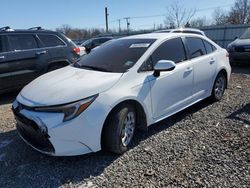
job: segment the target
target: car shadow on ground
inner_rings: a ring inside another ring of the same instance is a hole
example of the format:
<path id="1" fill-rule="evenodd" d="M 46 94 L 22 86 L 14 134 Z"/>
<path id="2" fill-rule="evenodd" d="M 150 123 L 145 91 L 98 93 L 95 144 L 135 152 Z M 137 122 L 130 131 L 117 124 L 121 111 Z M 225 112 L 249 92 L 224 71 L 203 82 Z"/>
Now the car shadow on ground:
<path id="1" fill-rule="evenodd" d="M 246 124 L 246 125 L 250 125 L 250 118 L 249 120 L 250 112 L 250 103 L 247 104 L 242 107 L 242 108 L 237 110 L 229 115 L 227 118 L 237 120 L 242 122 Z"/>
<path id="2" fill-rule="evenodd" d="M 150 126 L 146 132 L 142 132 L 141 134 L 137 134 L 137 135 L 133 144 L 132 147 L 136 147 L 140 142 L 156 134 L 173 126 L 178 122 L 189 116 L 190 116 L 196 112 L 201 110 L 202 109 L 207 107 L 212 104 L 212 101 L 208 98 L 204 100 L 195 104 L 190 107 L 179 112 L 157 123 Z"/>
<path id="3" fill-rule="evenodd" d="M 232 65 L 232 73 L 241 74 L 250 74 L 250 64 L 248 65 Z"/>
<path id="4" fill-rule="evenodd" d="M 15 99 L 19 92 L 20 91 L 13 91 L 13 92 L 2 94 L 0 94 L 0 105 L 3 105 L 12 103 Z"/>
<path id="5" fill-rule="evenodd" d="M 103 172 L 105 168 L 112 164 L 112 162 L 120 157 L 120 155 L 102 151 L 95 153 L 81 156 L 69 157 L 53 157 L 44 155 L 37 152 L 28 146 L 20 139 L 16 130 L 13 130 L 8 132 L 0 133 L 0 179 L 3 178 L 2 183 L 11 176 L 11 182 L 6 182 L 6 185 L 2 185 L 5 187 L 10 186 L 14 186 L 29 187 L 35 179 L 41 181 L 42 186 L 56 187 L 70 182 L 73 183 L 79 183 L 92 176 L 98 176 Z M 198 111 L 210 105 L 212 103 L 208 100 L 204 100 L 170 117 L 163 120 L 152 126 L 150 126 L 148 132 L 138 132 L 132 144 L 132 148 L 136 147 L 142 141 L 162 131 L 167 129 L 183 119 L 187 116 L 189 116 Z"/>

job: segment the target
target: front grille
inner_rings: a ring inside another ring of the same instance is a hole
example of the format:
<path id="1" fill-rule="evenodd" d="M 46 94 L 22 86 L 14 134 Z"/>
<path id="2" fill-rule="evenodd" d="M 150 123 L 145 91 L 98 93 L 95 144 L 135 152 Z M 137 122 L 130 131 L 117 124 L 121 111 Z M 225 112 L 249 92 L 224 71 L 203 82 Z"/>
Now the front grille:
<path id="1" fill-rule="evenodd" d="M 55 151 L 53 146 L 49 140 L 49 138 L 48 134 L 43 132 L 36 123 L 35 121 L 31 120 L 24 116 L 20 113 L 18 108 L 14 109 L 12 108 L 14 114 L 17 121 L 16 128 L 17 126 L 17 130 L 19 133 L 23 138 L 24 139 L 35 148 L 36 148 L 41 151 L 50 153 L 54 153 Z"/>

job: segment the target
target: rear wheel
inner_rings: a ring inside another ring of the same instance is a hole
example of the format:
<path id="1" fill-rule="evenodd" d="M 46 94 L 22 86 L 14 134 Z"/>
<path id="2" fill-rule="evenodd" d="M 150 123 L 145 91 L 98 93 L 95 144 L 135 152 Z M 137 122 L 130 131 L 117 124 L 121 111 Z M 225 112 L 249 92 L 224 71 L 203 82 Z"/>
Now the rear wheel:
<path id="1" fill-rule="evenodd" d="M 217 101 L 221 100 L 225 91 L 226 85 L 226 77 L 223 75 L 225 74 L 219 73 L 218 76 L 217 76 L 214 84 L 212 93 L 211 98 L 213 101 Z"/>
<path id="2" fill-rule="evenodd" d="M 136 122 L 136 113 L 135 109 L 132 105 L 128 104 L 124 104 L 126 105 L 122 105 L 113 111 L 110 115 L 105 124 L 103 132 L 103 145 L 104 149 L 105 149 L 112 152 L 120 154 L 126 151 L 130 145 L 132 141 L 134 135 Z"/>

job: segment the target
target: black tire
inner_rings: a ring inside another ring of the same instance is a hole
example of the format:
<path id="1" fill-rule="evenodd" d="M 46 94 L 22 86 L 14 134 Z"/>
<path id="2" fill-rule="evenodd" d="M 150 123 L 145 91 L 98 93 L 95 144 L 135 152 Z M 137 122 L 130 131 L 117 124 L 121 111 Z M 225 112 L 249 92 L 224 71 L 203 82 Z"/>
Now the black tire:
<path id="1" fill-rule="evenodd" d="M 225 91 L 227 82 L 225 75 L 221 73 L 219 73 L 216 78 L 214 83 L 212 92 L 211 96 L 211 100 L 213 101 L 217 101 L 221 100 Z M 221 86 L 219 83 L 219 82 L 223 82 Z M 219 92 L 218 90 L 219 87 Z"/>
<path id="2" fill-rule="evenodd" d="M 136 112 L 134 107 L 130 104 L 124 104 L 114 109 L 114 110 L 109 116 L 106 122 L 105 123 L 102 136 L 102 146 L 104 150 L 110 151 L 119 154 L 121 154 L 128 150 L 128 148 L 130 145 L 134 135 L 136 122 Z M 128 144 L 129 145 L 124 145 L 122 139 L 125 129 L 125 121 L 132 112 L 134 115 L 134 129 L 131 140 Z"/>

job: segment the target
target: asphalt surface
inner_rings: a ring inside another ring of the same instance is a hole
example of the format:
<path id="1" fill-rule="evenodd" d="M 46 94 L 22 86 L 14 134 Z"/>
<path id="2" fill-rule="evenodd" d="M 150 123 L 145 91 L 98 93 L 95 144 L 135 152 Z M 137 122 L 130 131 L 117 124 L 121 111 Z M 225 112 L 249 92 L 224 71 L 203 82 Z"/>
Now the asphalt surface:
<path id="1" fill-rule="evenodd" d="M 17 92 L 5 94 L 0 96 L 0 187 L 250 187 L 250 90 L 250 67 L 234 67 L 229 88 L 226 92 L 222 101 L 215 103 L 205 100 L 185 110 L 150 127 L 147 133 L 138 132 L 130 150 L 122 155 L 116 155 L 106 152 L 101 152 L 75 157 L 51 157 L 38 153 L 24 143 L 19 137 L 15 128 L 15 121 L 11 111 L 11 103 L 15 98 Z"/>

